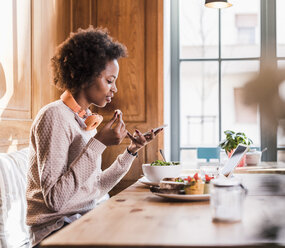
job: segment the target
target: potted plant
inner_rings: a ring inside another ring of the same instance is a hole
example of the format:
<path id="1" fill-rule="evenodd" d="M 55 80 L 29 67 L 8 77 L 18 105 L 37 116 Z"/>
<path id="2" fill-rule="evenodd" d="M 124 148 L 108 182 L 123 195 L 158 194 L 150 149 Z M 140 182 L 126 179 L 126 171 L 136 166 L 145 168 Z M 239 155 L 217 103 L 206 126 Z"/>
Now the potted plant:
<path id="1" fill-rule="evenodd" d="M 240 132 L 234 133 L 236 132 L 229 130 L 224 131 L 224 133 L 226 135 L 226 139 L 222 141 L 219 145 L 222 149 L 224 149 L 228 156 L 229 157 L 230 157 L 234 150 L 238 145 L 239 144 L 250 145 L 254 142 L 252 140 L 245 135 L 245 133 Z M 245 162 L 245 155 L 239 164 L 238 167 L 240 167 L 244 166 Z"/>

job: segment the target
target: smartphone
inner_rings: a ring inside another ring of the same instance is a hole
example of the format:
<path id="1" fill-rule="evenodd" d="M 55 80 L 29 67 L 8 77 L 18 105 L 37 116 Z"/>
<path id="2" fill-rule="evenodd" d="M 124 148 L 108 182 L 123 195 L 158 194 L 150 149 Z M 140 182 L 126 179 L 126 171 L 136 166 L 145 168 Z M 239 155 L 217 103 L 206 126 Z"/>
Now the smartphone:
<path id="1" fill-rule="evenodd" d="M 162 125 L 153 129 L 154 133 L 155 132 L 160 129 L 165 127 L 169 125 L 165 124 L 163 125 Z M 143 133 L 143 135 L 146 135 L 150 133 L 150 131 Z"/>
<path id="2" fill-rule="evenodd" d="M 220 173 L 227 177 L 231 177 L 231 176 L 234 171 L 234 170 L 237 166 L 243 157 L 249 149 L 249 146 L 241 144 L 239 144 L 231 156 L 227 161 L 224 167 L 222 168 Z"/>

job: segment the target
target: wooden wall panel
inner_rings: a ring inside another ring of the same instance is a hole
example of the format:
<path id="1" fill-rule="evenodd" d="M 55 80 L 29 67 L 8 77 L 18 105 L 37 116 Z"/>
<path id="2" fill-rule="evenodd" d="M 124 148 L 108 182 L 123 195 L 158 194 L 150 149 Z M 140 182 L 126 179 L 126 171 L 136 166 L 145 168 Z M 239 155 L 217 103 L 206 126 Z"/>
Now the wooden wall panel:
<path id="1" fill-rule="evenodd" d="M 1 37 L 0 68 L 0 131 L 0 152 L 8 152 L 19 149 L 29 144 L 29 133 L 33 118 L 35 117 L 41 107 L 59 98 L 60 92 L 53 86 L 50 65 L 50 60 L 54 53 L 56 46 L 68 37 L 71 29 L 71 8 L 70 0 L 45 1 L 33 0 L 14 0 L 10 1 L 1 1 L 0 11 L 1 27 L 5 36 Z"/>
<path id="2" fill-rule="evenodd" d="M 142 131 L 146 131 L 152 128 L 163 124 L 163 1 L 143 0 L 97 0 L 96 12 L 97 14 L 97 26 L 107 27 L 110 32 L 110 35 L 127 46 L 130 57 L 119 60 L 120 68 L 119 76 L 117 83 L 118 93 L 115 95 L 114 100 L 103 109 L 96 109 L 96 111 L 103 115 L 106 121 L 110 119 L 114 110 L 118 108 L 122 110 L 124 120 L 128 130 L 132 133 L 136 128 Z M 158 159 L 158 150 L 163 146 L 163 137 L 161 134 L 157 139 L 139 152 L 139 156 L 134 162 L 132 167 L 129 172 L 117 186 L 113 190 L 110 194 L 114 194 L 135 181 L 142 175 L 141 164 Z M 108 147 L 103 155 L 103 169 L 107 168 L 114 160 L 118 154 L 126 148 L 130 141 L 126 138 L 120 146 L 112 147 Z"/>
<path id="3" fill-rule="evenodd" d="M 29 142 L 29 136 L 30 132 L 31 120 L 18 120 L 13 119 L 9 120 L 1 120 L 0 123 L 1 134 L 0 139 L 0 152 L 10 152 L 18 150 L 28 146 Z"/>
<path id="4" fill-rule="evenodd" d="M 30 0 L 13 0 L 13 1 L 0 2 L 1 15 L 0 13 L 0 26 L 2 30 L 0 52 L 0 64 L 2 75 L 0 83 L 1 92 L 0 99 L 0 114 L 1 118 L 6 118 L 31 119 L 31 87 L 30 83 L 31 79 L 31 57 L 30 53 L 31 49 L 31 21 Z"/>
<path id="5" fill-rule="evenodd" d="M 13 4 L 20 2 L 25 3 L 30 2 L 30 37 L 30 46 L 26 46 L 28 50 L 22 49 L 21 51 L 29 54 L 24 65 L 30 67 L 27 69 L 20 64 L 21 68 L 29 72 L 19 82 L 25 82 L 20 92 L 30 92 L 21 106 L 29 106 L 29 113 L 22 122 L 12 120 L 0 121 L 0 128 L 5 126 L 0 136 L 0 148 L 1 152 L 1 136 L 6 148 L 16 143 L 16 149 L 23 146 L 23 142 L 27 144 L 31 122 L 41 107 L 59 98 L 60 92 L 53 86 L 50 65 L 50 60 L 54 53 L 56 46 L 69 36 L 70 31 L 75 31 L 79 28 L 86 28 L 90 25 L 106 27 L 109 31 L 110 35 L 127 46 L 129 56 L 119 61 L 120 67 L 119 77 L 117 81 L 118 92 L 111 103 L 104 108 L 95 110 L 104 116 L 104 122 L 110 119 L 115 109 L 121 109 L 127 128 L 131 133 L 138 129 L 144 132 L 163 123 L 163 0 L 59 0 L 55 1 L 35 0 L 12 0 Z M 110 194 L 116 193 L 139 178 L 142 174 L 141 165 L 146 162 L 150 162 L 159 158 L 158 151 L 162 146 L 164 137 L 161 133 L 157 139 L 139 152 L 139 157 L 135 160 L 131 169 L 120 183 Z M 103 169 L 107 168 L 126 147 L 130 142 L 127 137 L 121 145 L 108 147 L 103 155 Z M 5 79 L 3 65 L 0 64 L 0 104 L 4 94 L 2 92 L 8 86 L 2 83 Z M 13 103 L 15 107 L 20 101 L 22 94 L 16 96 Z M 24 118 L 20 114 L 17 118 Z"/>
<path id="6" fill-rule="evenodd" d="M 130 0 L 99 0 L 97 3 L 97 25 L 100 26 L 105 27 L 109 30 L 110 35 L 127 46 L 129 55 L 127 59 L 123 59 L 119 61 L 120 65 L 120 70 L 119 77 L 117 81 L 117 85 L 118 91 L 112 102 L 103 109 L 98 109 L 98 112 L 102 114 L 107 119 L 112 117 L 114 109 L 121 109 L 124 114 L 124 120 L 127 122 L 146 122 L 145 109 L 146 105 L 145 82 L 145 0 L 138 0 L 134 1 Z"/>
<path id="7" fill-rule="evenodd" d="M 9 152 L 23 147 L 28 145 L 28 141 L 29 127 L 32 121 L 31 116 L 31 4 L 30 0 L 15 0 L 11 1 L 0 1 L 0 25 L 1 29 L 0 64 L 0 152 Z"/>
<path id="8" fill-rule="evenodd" d="M 71 0 L 71 19 L 70 17 L 71 25 L 71 31 L 75 31 L 79 28 L 86 29 L 84 28 L 88 28 L 91 23 L 91 12 L 92 2 L 95 2 L 91 0 Z"/>
<path id="9" fill-rule="evenodd" d="M 147 66 L 146 71 L 147 91 L 146 95 L 147 101 L 147 126 L 152 127 L 160 125 L 164 123 L 163 116 L 163 94 L 164 90 L 163 85 L 163 0 L 151 1 L 153 0 L 146 0 L 146 51 L 146 62 Z M 156 140 L 149 146 L 147 147 L 146 154 L 146 162 L 151 162 L 157 159 L 161 158 L 159 154 L 159 149 L 163 147 L 163 135 L 160 134 Z"/>
<path id="10" fill-rule="evenodd" d="M 32 93 L 33 97 L 33 119 L 40 109 L 45 105 L 57 99 L 59 99 L 60 93 L 53 84 L 52 74 L 50 67 L 50 61 L 55 52 L 56 47 L 69 36 L 70 30 L 70 19 L 71 7 L 70 0 L 44 1 L 33 0 L 32 12 L 33 18 L 32 47 L 32 81 L 33 89 Z"/>

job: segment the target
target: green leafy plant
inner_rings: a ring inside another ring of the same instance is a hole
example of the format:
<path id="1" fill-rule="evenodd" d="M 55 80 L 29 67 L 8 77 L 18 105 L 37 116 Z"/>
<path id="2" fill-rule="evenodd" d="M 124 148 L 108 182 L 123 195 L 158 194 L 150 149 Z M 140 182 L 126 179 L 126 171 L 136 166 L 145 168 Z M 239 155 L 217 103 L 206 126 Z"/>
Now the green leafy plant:
<path id="1" fill-rule="evenodd" d="M 224 133 L 226 135 L 226 139 L 222 141 L 219 145 L 221 148 L 225 150 L 227 154 L 229 153 L 238 146 L 238 144 L 250 145 L 254 142 L 252 140 L 245 135 L 245 133 L 240 132 L 234 133 L 236 132 L 229 130 L 224 131 Z"/>

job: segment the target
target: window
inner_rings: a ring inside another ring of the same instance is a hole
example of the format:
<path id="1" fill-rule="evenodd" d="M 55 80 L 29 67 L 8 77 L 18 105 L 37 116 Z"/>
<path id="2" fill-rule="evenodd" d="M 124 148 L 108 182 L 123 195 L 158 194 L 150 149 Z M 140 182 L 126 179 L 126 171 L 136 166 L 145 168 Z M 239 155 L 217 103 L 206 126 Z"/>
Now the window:
<path id="1" fill-rule="evenodd" d="M 276 25 L 277 35 L 276 33 L 277 39 L 277 64 L 279 69 L 281 69 L 285 70 L 285 31 L 284 33 L 285 17 L 283 11 L 285 7 L 285 1 L 279 0 L 277 0 L 276 5 Z M 280 121 L 278 130 L 277 134 L 277 138 L 278 152 L 277 156 L 278 160 L 285 161 L 285 130 L 281 127 L 285 127 L 285 119 Z M 285 99 L 285 82 L 283 82 L 280 87 L 281 94 L 283 99 Z"/>
<path id="2" fill-rule="evenodd" d="M 232 0 L 233 7 L 221 10 L 205 8 L 203 2 L 199 1 L 179 0 L 172 0 L 171 5 L 171 20 L 172 24 L 171 37 L 171 63 L 172 67 L 171 84 L 171 103 L 172 107 L 171 116 L 171 146 L 171 160 L 178 160 L 185 151 L 195 149 L 200 146 L 217 146 L 224 137 L 223 132 L 228 129 L 245 132 L 254 142 L 254 146 L 266 146 L 266 142 L 271 139 L 270 144 L 274 143 L 274 139 L 263 132 L 260 122 L 260 115 L 258 106 L 248 106 L 244 104 L 241 89 L 254 74 L 258 73 L 266 56 L 273 50 L 268 41 L 268 37 L 276 41 L 274 30 L 275 21 L 275 1 L 262 0 Z M 280 15 L 279 20 L 277 12 L 277 37 L 278 63 L 285 65 L 285 37 L 282 28 L 285 24 L 284 16 L 281 10 L 285 8 L 285 0 L 276 0 Z M 269 156 L 264 160 L 274 160 L 276 156 L 276 146 L 268 150 Z M 274 53 L 269 56 L 274 57 Z"/>

